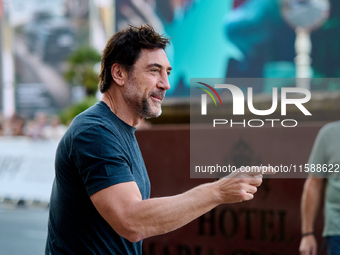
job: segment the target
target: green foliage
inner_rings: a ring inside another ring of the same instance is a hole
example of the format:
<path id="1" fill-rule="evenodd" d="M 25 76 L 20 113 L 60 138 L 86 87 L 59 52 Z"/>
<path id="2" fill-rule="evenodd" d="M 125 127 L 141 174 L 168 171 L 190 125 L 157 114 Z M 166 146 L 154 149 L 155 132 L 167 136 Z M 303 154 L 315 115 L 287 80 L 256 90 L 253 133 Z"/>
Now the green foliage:
<path id="1" fill-rule="evenodd" d="M 97 102 L 98 102 L 97 98 L 95 96 L 91 96 L 76 104 L 69 107 L 63 111 L 60 115 L 61 122 L 67 125 L 73 120 L 73 118 L 85 110 L 93 105 Z"/>
<path id="2" fill-rule="evenodd" d="M 67 81 L 72 85 L 76 86 L 81 85 L 85 87 L 88 95 L 90 96 L 95 94 L 97 90 L 98 78 L 98 74 L 94 71 L 94 67 L 101 59 L 100 55 L 95 49 L 87 47 L 82 47 L 77 50 L 71 54 L 67 60 L 68 67 L 66 72 L 64 73 L 64 77 L 66 81 Z"/>

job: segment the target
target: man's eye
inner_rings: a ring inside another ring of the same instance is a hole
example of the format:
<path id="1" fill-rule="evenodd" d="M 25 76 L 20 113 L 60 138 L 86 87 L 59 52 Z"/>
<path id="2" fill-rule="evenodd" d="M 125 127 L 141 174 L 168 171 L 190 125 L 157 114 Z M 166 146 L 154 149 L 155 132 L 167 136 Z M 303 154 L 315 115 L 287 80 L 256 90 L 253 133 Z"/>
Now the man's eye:
<path id="1" fill-rule="evenodd" d="M 152 69 L 151 72 L 158 72 L 160 70 L 156 69 Z"/>
<path id="2" fill-rule="evenodd" d="M 167 72 L 167 75 L 170 76 L 171 74 L 171 72 Z"/>

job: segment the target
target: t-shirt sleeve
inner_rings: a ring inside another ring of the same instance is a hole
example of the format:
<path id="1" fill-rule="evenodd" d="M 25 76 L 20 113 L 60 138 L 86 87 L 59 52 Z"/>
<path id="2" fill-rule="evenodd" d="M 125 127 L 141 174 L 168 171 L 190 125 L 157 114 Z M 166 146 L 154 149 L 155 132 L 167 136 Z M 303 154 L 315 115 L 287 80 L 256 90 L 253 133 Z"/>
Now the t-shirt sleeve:
<path id="1" fill-rule="evenodd" d="M 72 148 L 73 159 L 89 196 L 103 189 L 116 184 L 135 180 L 132 174 L 126 150 L 122 145 L 119 138 L 119 134 L 116 134 L 104 127 L 100 126 L 96 126 L 87 129 L 78 134 L 73 141 Z"/>
<path id="2" fill-rule="evenodd" d="M 314 143 L 308 162 L 308 164 L 311 170 L 310 173 L 322 177 L 326 177 L 327 175 L 327 171 L 322 171 L 322 167 L 320 168 L 321 170 L 320 171 L 316 171 L 316 166 L 319 165 L 327 164 L 326 148 L 327 144 L 327 127 L 323 127 L 319 132 L 314 142 Z"/>

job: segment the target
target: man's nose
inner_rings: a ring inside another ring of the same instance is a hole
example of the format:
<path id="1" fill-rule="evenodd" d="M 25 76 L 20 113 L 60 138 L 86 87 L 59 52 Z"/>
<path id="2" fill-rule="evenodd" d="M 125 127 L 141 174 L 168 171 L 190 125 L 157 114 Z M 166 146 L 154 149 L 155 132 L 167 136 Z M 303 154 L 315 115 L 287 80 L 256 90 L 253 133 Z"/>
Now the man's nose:
<path id="1" fill-rule="evenodd" d="M 158 88 L 162 88 L 162 89 L 166 90 L 170 89 L 170 85 L 169 80 L 167 73 L 164 76 L 164 74 L 162 75 L 160 80 L 158 81 L 157 86 Z"/>

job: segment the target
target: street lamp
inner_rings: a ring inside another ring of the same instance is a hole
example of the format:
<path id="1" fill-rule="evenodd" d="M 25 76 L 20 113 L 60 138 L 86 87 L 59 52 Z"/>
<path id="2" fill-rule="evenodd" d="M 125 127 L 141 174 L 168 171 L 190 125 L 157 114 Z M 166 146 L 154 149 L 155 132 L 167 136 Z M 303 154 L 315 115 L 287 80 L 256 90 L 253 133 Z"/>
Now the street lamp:
<path id="1" fill-rule="evenodd" d="M 312 77 L 311 66 L 311 59 L 310 55 L 312 47 L 310 36 L 311 31 L 318 29 L 329 16 L 330 5 L 329 0 L 282 0 L 282 14 L 287 23 L 295 29 L 296 33 L 295 49 L 296 53 L 295 63 L 296 65 L 296 74 L 297 82 L 296 86 L 310 89 L 310 78 Z"/>

